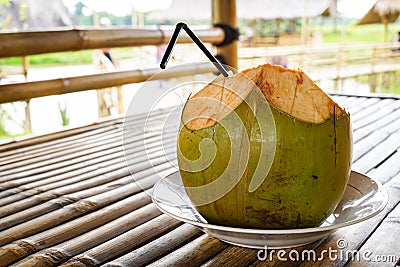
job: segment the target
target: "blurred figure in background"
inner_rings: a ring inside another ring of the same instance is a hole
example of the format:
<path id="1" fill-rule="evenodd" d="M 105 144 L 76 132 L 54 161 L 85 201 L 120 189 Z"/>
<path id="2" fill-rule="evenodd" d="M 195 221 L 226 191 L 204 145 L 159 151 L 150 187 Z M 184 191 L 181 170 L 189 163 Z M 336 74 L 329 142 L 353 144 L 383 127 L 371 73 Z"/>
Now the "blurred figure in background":
<path id="1" fill-rule="evenodd" d="M 107 17 L 102 17 L 100 20 L 100 27 L 106 29 L 110 28 L 111 26 L 111 22 L 109 18 Z M 103 48 L 102 51 L 103 55 L 108 58 L 111 63 L 113 63 L 112 57 L 111 56 L 110 49 L 108 48 Z"/>
<path id="2" fill-rule="evenodd" d="M 167 46 L 167 44 L 159 44 L 158 46 L 157 44 L 156 59 L 156 64 L 158 65 L 160 64 L 166 50 Z M 162 31 L 161 26 L 163 24 L 158 24 L 157 27 L 158 30 Z"/>
<path id="3" fill-rule="evenodd" d="M 392 48 L 392 51 L 395 52 L 400 52 L 400 31 L 393 37 L 392 42 L 395 47 Z"/>

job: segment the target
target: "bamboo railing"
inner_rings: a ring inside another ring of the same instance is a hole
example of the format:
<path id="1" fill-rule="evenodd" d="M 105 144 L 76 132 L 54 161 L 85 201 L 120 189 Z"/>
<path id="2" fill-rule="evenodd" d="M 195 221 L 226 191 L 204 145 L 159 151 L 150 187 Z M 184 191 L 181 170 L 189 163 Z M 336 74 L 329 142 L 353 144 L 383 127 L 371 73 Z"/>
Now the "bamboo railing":
<path id="1" fill-rule="evenodd" d="M 0 104 L 10 102 L 24 100 L 38 97 L 82 91 L 117 86 L 132 83 L 137 83 L 146 81 L 155 74 L 159 72 L 160 68 L 150 68 L 148 69 L 144 69 L 125 71 L 119 71 L 81 76 L 29 82 L 0 85 Z M 167 79 L 175 77 L 205 73 L 209 73 L 215 70 L 215 67 L 210 63 L 200 63 L 198 64 L 186 65 L 183 67 L 177 67 L 166 72 L 161 73 L 156 77 L 159 79 Z"/>
<path id="2" fill-rule="evenodd" d="M 172 34 L 172 30 L 155 29 L 108 29 L 88 30 L 72 29 L 71 30 L 32 32 L 4 33 L 0 34 L 0 58 L 31 55 L 56 52 L 75 51 L 89 49 L 96 49 L 108 47 L 123 47 L 153 45 L 160 45 L 168 42 Z M 222 42 L 224 38 L 224 33 L 222 29 L 218 28 L 205 29 L 196 30 L 196 34 L 203 42 L 207 42 L 213 44 L 218 44 Z M 187 43 L 192 42 L 190 38 L 183 34 L 178 40 L 178 43 Z"/>
<path id="3" fill-rule="evenodd" d="M 0 34 L 0 58 L 22 56 L 26 59 L 26 56 L 38 54 L 104 48 L 141 46 L 148 45 L 158 45 L 167 43 L 174 29 L 157 28 L 159 29 L 76 29 L 30 32 L 4 33 Z M 157 68 L 124 71 L 114 71 L 98 74 L 47 80 L 0 85 L 0 104 L 18 101 L 26 101 L 25 116 L 25 125 L 28 130 L 31 128 L 29 103 L 30 99 L 38 97 L 97 89 L 110 88 L 131 83 L 144 82 L 160 70 Z M 183 68 L 177 68 L 157 76 L 159 80 L 182 76 L 212 72 L 215 68 L 210 64 L 201 64 Z M 204 42 L 216 45 L 221 43 L 225 37 L 223 29 L 216 27 L 206 29 L 196 29 L 196 35 Z M 177 43 L 191 43 L 192 41 L 187 35 L 183 34 L 178 38 Z M 118 112 L 123 113 L 121 88 L 118 92 Z M 24 64 L 24 74 L 27 74 L 26 68 L 28 64 Z M 223 48 L 218 50 L 223 51 Z"/>
<path id="4" fill-rule="evenodd" d="M 286 57 L 289 67 L 296 68 L 305 68 L 307 72 L 312 73 L 313 79 L 317 80 L 324 79 L 341 79 L 363 75 L 367 75 L 382 72 L 392 71 L 400 69 L 398 64 L 400 57 L 400 52 L 392 52 L 400 46 L 390 43 L 366 43 L 364 44 L 327 44 L 315 46 L 296 46 L 253 48 L 241 48 L 239 52 L 239 58 L 244 62 L 251 66 L 270 60 L 273 57 Z"/>
<path id="5" fill-rule="evenodd" d="M 85 30 L 73 29 L 58 31 L 5 33 L 0 35 L 0 58 L 5 57 L 22 56 L 46 53 L 82 50 L 87 49 L 95 49 L 107 47 L 123 47 L 132 46 L 155 45 L 163 44 L 168 42 L 172 34 L 172 30 L 159 29 L 115 29 Z M 144 82 L 159 71 L 158 67 L 157 68 L 143 69 L 127 71 L 117 71 L 98 74 L 31 82 L 26 82 L 0 85 L 0 104 L 3 103 L 28 100 L 32 98 L 67 93 L 118 86 L 131 83 Z M 200 64 L 189 67 L 175 69 L 157 76 L 160 79 L 164 79 L 200 73 L 207 73 L 214 70 L 211 64 Z M 196 35 L 204 42 L 215 44 L 221 43 L 224 38 L 224 33 L 222 29 L 218 28 L 196 30 Z M 178 40 L 178 43 L 188 43 L 193 41 L 185 35 L 181 35 Z"/>

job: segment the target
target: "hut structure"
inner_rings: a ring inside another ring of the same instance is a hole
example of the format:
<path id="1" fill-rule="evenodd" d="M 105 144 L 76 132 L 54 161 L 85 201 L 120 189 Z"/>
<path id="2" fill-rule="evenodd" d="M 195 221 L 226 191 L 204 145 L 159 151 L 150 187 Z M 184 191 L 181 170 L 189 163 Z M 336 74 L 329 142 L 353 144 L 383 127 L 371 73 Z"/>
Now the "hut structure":
<path id="1" fill-rule="evenodd" d="M 237 17 L 240 19 L 252 19 L 256 18 L 269 19 L 289 19 L 307 17 L 314 17 L 322 14 L 330 5 L 331 0 L 300 0 L 302 1 L 294 0 L 271 1 L 259 0 L 248 1 L 244 0 L 236 0 L 237 10 Z M 190 20 L 194 19 L 201 20 L 210 19 L 212 15 L 212 1 L 195 1 L 173 0 L 171 6 L 167 9 L 153 11 L 149 13 L 148 18 L 160 20 Z"/>
<path id="2" fill-rule="evenodd" d="M 252 20 L 256 19 L 271 20 L 277 20 L 281 19 L 285 20 L 302 19 L 301 39 L 303 43 L 308 41 L 306 37 L 309 33 L 308 28 L 308 18 L 316 17 L 320 15 L 331 6 L 331 0 L 285 0 L 277 1 L 253 0 L 251 1 L 241 0 L 236 1 L 238 19 Z M 170 8 L 166 9 L 149 12 L 148 17 L 150 19 L 162 21 L 171 21 L 184 20 L 190 22 L 196 20 L 206 20 L 211 21 L 212 11 L 212 1 L 195 1 L 173 0 Z"/>
<path id="3" fill-rule="evenodd" d="M 400 14 L 400 0 L 377 0 L 375 4 L 371 8 L 357 23 L 357 25 L 372 24 L 382 23 L 384 26 L 384 41 L 388 41 L 388 24 L 395 22 L 398 18 Z"/>

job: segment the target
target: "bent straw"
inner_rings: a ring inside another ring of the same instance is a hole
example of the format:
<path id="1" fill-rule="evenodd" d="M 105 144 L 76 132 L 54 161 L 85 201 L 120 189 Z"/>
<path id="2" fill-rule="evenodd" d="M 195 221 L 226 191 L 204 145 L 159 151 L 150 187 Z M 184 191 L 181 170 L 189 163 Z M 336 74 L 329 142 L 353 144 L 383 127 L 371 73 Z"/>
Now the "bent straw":
<path id="1" fill-rule="evenodd" d="M 208 58 L 224 77 L 228 77 L 230 75 L 227 71 L 222 65 L 207 49 L 201 41 L 194 33 L 194 32 L 190 30 L 186 24 L 182 22 L 181 22 L 177 24 L 166 50 L 161 61 L 160 66 L 161 69 L 165 69 L 166 65 L 168 62 L 171 55 L 173 49 L 177 41 L 177 39 L 182 28 L 183 29 L 184 29 L 189 36 L 198 46 Z"/>

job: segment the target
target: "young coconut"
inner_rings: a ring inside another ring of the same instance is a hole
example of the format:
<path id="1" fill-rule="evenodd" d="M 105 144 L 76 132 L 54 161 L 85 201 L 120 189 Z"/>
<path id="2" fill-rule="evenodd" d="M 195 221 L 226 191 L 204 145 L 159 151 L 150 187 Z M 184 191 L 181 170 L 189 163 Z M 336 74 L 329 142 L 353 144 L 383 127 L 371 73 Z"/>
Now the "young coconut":
<path id="1" fill-rule="evenodd" d="M 190 199 L 202 216 L 211 223 L 236 227 L 253 228 L 302 228 L 318 226 L 331 214 L 341 199 L 351 171 L 352 140 L 349 114 L 337 104 L 326 94 L 303 72 L 266 64 L 255 68 L 245 70 L 230 77 L 218 77 L 188 100 L 182 112 L 182 122 L 178 137 L 178 162 L 183 183 Z"/>

